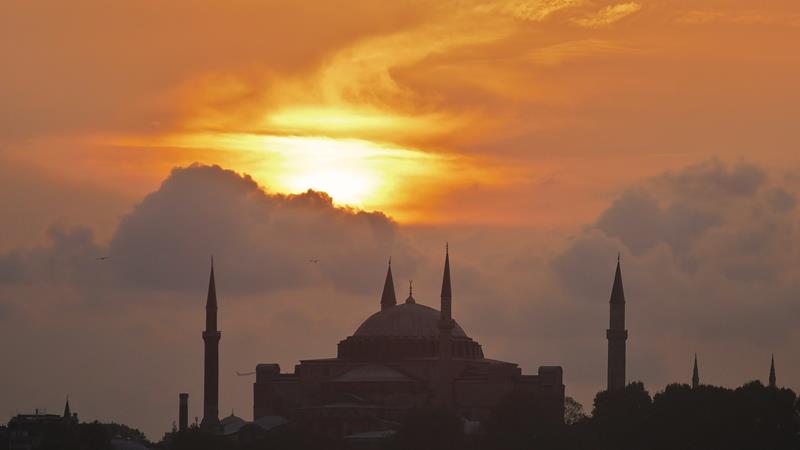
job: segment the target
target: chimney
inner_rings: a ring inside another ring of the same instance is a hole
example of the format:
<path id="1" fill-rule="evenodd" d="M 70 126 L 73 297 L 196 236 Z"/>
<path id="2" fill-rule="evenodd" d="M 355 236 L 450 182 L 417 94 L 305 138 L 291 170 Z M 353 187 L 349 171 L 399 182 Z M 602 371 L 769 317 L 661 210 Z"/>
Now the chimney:
<path id="1" fill-rule="evenodd" d="M 179 393 L 179 431 L 184 432 L 188 427 L 188 401 L 189 393 Z"/>

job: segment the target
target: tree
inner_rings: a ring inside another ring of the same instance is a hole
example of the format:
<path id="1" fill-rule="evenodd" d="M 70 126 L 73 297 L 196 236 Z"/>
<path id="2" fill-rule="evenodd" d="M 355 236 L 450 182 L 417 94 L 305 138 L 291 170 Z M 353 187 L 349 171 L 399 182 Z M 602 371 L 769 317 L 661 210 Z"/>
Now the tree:
<path id="1" fill-rule="evenodd" d="M 597 394 L 594 401 L 593 416 L 593 424 L 596 429 L 601 448 L 630 449 L 647 447 L 645 443 L 646 429 L 652 410 L 652 399 L 641 382 L 634 382 L 619 390 L 603 391 Z"/>
<path id="2" fill-rule="evenodd" d="M 145 445 L 149 445 L 150 443 L 144 433 L 137 429 L 126 425 L 113 422 L 109 423 L 103 423 L 102 425 L 106 430 L 111 438 L 117 438 L 139 442 Z"/>
<path id="3" fill-rule="evenodd" d="M 578 401 L 568 395 L 565 399 L 565 416 L 564 420 L 566 425 L 573 425 L 577 423 L 581 422 L 587 419 L 588 417 L 584 411 L 583 406 Z"/>
<path id="4" fill-rule="evenodd" d="M 81 450 L 106 450 L 110 448 L 111 435 L 105 425 L 96 421 L 91 423 L 83 423 L 78 426 L 78 432 Z"/>

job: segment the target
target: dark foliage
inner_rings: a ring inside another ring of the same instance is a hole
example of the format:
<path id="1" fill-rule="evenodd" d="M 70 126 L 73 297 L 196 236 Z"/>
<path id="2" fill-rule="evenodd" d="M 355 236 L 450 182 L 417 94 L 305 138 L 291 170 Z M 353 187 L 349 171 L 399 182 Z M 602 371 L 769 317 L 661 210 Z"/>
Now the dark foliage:
<path id="1" fill-rule="evenodd" d="M 606 448 L 612 448 L 621 450 L 647 448 L 647 434 L 650 424 L 652 409 L 652 399 L 641 382 L 635 382 L 628 385 L 622 390 L 599 392 L 595 398 L 592 419 L 593 426 L 598 443 Z"/>
<path id="2" fill-rule="evenodd" d="M 518 397 L 500 404 L 487 429 L 487 435 L 480 439 L 480 447 L 486 450 L 545 449 L 602 450 L 648 449 L 655 450 L 800 450 L 800 401 L 791 390 L 765 387 L 759 382 L 752 382 L 734 390 L 719 387 L 703 386 L 693 389 L 687 385 L 671 385 L 651 399 L 642 383 L 632 383 L 623 390 L 612 392 L 599 392 L 594 401 L 593 415 L 562 426 L 542 426 L 536 422 L 535 408 L 530 404 L 535 398 Z"/>
<path id="3" fill-rule="evenodd" d="M 567 396 L 565 399 L 565 411 L 564 418 L 565 424 L 570 425 L 574 425 L 588 418 L 581 404 L 571 397 Z"/>
<path id="4" fill-rule="evenodd" d="M 68 423 L 59 423 L 49 425 L 42 430 L 43 438 L 41 450 L 105 450 L 110 449 L 110 441 L 111 437 L 103 425 L 98 422 L 76 424 Z"/>
<path id="5" fill-rule="evenodd" d="M 110 423 L 103 423 L 102 425 L 111 437 L 121 439 L 139 442 L 145 445 L 151 444 L 144 434 L 144 433 L 137 429 L 129 427 L 129 426 L 112 422 Z"/>

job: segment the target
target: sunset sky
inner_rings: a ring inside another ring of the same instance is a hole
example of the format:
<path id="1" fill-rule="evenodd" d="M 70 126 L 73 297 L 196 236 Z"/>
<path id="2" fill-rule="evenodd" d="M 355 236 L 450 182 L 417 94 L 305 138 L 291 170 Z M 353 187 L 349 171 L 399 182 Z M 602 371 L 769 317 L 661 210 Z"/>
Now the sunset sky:
<path id="1" fill-rule="evenodd" d="M 0 319 L 0 422 L 20 411 L 61 408 L 68 393 L 81 418 L 122 421 L 158 440 L 176 418 L 178 392 L 190 392 L 191 416 L 200 415 L 203 307 L 210 253 L 216 255 L 221 329 L 221 413 L 252 416 L 252 379 L 234 377 L 262 362 L 279 362 L 286 372 L 300 359 L 328 356 L 377 306 L 387 259 L 392 255 L 399 297 L 404 298 L 406 280 L 414 278 L 420 302 L 437 308 L 444 242 L 451 242 L 455 317 L 491 358 L 518 362 L 530 374 L 540 365 L 563 365 L 567 392 L 591 409 L 592 395 L 604 387 L 607 305 L 617 253 L 621 251 L 628 303 L 630 379 L 643 381 L 652 393 L 675 381 L 688 382 L 693 353 L 699 353 L 702 381 L 730 386 L 766 376 L 774 352 L 780 385 L 800 389 L 800 213 L 797 205 L 800 177 L 800 4 L 795 0 L 548 0 L 326 1 L 187 0 L 110 2 L 98 0 L 4 2 L 0 16 Z"/>

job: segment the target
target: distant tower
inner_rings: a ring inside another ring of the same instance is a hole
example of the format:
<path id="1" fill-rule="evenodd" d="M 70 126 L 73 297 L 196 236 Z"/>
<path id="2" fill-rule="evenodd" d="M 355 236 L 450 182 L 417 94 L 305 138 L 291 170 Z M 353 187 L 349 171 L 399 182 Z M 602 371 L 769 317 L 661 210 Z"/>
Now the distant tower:
<path id="1" fill-rule="evenodd" d="M 442 407 L 448 407 L 452 406 L 452 382 L 451 375 L 452 345 L 451 341 L 452 331 L 455 325 L 452 316 L 452 299 L 449 260 L 449 246 L 446 246 L 446 255 L 441 293 L 441 317 L 439 323 L 439 379 L 438 394 Z"/>
<path id="2" fill-rule="evenodd" d="M 69 397 L 67 396 L 66 400 L 63 414 L 62 419 L 68 422 L 72 422 L 76 424 L 78 423 L 78 413 L 72 413 L 69 402 Z"/>
<path id="3" fill-rule="evenodd" d="M 776 387 L 776 374 L 774 362 L 774 356 L 773 354 L 771 361 L 771 365 L 769 377 L 769 387 L 774 388 Z"/>
<path id="4" fill-rule="evenodd" d="M 391 268 L 391 258 L 390 258 L 386 277 L 381 299 L 381 310 L 383 310 L 394 306 L 397 304 L 395 290 Z"/>
<path id="5" fill-rule="evenodd" d="M 178 430 L 182 432 L 188 428 L 188 403 L 189 393 L 179 393 L 179 426 Z"/>
<path id="6" fill-rule="evenodd" d="M 217 304 L 214 273 L 213 257 L 212 259 L 206 308 L 206 329 L 202 335 L 204 342 L 204 394 L 203 417 L 200 427 L 211 430 L 217 430 L 220 426 L 218 411 L 219 369 L 219 341 L 222 333 L 217 329 Z"/>
<path id="7" fill-rule="evenodd" d="M 607 331 L 608 349 L 608 390 L 624 389 L 626 382 L 626 341 L 628 336 L 628 332 L 625 328 L 625 299 L 620 264 L 620 259 L 618 255 L 615 277 L 610 299 L 610 326 Z"/>
<path id="8" fill-rule="evenodd" d="M 692 388 L 694 389 L 700 386 L 700 382 L 698 365 L 697 356 L 695 353 L 694 362 L 693 372 L 692 379 Z"/>

